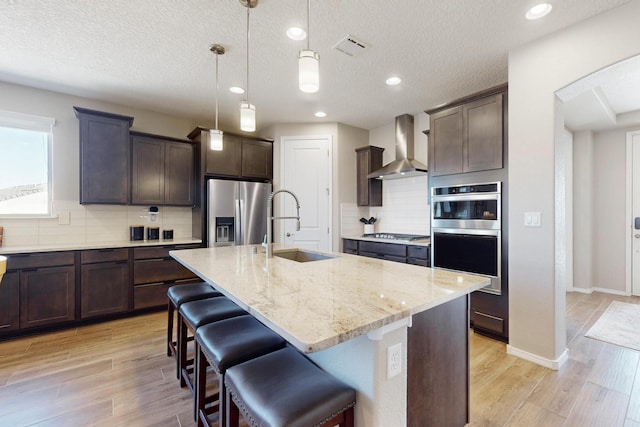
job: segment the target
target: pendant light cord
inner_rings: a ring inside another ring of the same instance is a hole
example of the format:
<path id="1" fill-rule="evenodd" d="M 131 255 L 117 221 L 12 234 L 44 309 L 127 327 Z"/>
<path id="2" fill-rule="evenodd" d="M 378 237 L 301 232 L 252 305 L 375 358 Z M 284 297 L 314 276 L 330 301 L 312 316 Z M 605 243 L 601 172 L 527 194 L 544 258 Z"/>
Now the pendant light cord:
<path id="1" fill-rule="evenodd" d="M 219 87 L 218 72 L 218 59 L 219 55 L 217 51 L 216 54 L 216 84 L 215 111 L 215 129 L 218 130 L 218 91 Z"/>
<path id="2" fill-rule="evenodd" d="M 247 5 L 247 58 L 246 56 L 247 68 L 246 72 L 247 74 L 247 80 L 246 84 L 247 88 L 246 94 L 247 104 L 250 105 L 249 96 L 249 50 L 250 34 L 249 23 L 250 11 L 251 7 Z"/>
<path id="3" fill-rule="evenodd" d="M 307 50 L 310 50 L 309 45 L 310 47 L 310 0 L 307 0 Z"/>

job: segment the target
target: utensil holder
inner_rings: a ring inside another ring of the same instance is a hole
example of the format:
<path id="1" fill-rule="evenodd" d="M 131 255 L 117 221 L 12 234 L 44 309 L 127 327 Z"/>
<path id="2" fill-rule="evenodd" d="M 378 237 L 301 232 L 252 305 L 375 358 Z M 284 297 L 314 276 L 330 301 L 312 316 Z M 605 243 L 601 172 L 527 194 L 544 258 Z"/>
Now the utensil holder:
<path id="1" fill-rule="evenodd" d="M 373 234 L 374 232 L 374 224 L 364 224 L 364 234 Z"/>

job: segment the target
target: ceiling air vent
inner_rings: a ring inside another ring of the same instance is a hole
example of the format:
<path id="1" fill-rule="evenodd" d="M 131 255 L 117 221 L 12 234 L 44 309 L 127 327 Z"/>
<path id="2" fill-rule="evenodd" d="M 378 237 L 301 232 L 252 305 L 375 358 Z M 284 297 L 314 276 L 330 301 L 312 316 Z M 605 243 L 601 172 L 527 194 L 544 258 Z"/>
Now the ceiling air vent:
<path id="1" fill-rule="evenodd" d="M 334 44 L 333 48 L 349 56 L 354 57 L 358 56 L 364 52 L 369 46 L 365 43 L 361 41 L 350 35 L 347 35 L 335 45 Z"/>

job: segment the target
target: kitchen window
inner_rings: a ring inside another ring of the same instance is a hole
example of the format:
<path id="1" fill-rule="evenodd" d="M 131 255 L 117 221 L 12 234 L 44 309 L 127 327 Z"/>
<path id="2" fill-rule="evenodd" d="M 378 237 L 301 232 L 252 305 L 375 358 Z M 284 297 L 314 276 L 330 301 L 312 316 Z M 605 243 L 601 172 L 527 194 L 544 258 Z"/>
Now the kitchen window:
<path id="1" fill-rule="evenodd" d="M 0 111 L 0 217 L 26 218 L 31 217 L 50 217 L 52 213 L 52 130 L 55 120 L 50 118 L 11 112 Z"/>

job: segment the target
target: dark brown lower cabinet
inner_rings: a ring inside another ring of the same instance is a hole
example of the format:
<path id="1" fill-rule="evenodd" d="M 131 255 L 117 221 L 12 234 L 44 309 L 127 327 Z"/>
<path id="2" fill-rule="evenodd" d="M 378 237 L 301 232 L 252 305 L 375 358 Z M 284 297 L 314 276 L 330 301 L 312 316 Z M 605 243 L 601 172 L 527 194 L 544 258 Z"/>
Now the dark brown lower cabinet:
<path id="1" fill-rule="evenodd" d="M 134 248 L 134 266 L 133 281 L 134 285 L 133 296 L 133 306 L 134 310 L 163 306 L 167 304 L 167 290 L 171 285 L 196 282 L 200 280 L 196 275 L 169 256 L 170 250 L 188 249 L 200 247 L 198 244 L 189 246 L 166 246 Z"/>
<path id="2" fill-rule="evenodd" d="M 127 261 L 112 262 L 84 265 L 81 267 L 81 315 L 82 319 L 98 316 L 126 312 L 129 308 L 129 290 L 130 286 L 129 277 L 129 267 Z"/>
<path id="3" fill-rule="evenodd" d="M 61 266 L 59 267 L 51 267 L 20 270 L 20 290 L 19 294 L 20 304 L 20 329 L 51 325 L 75 320 L 75 266 Z"/>
<path id="4" fill-rule="evenodd" d="M 130 309 L 130 294 L 131 284 L 129 262 L 129 249 L 123 248 L 103 249 L 82 251 L 80 255 L 81 263 L 81 319 L 111 314 L 123 313 Z"/>
<path id="5" fill-rule="evenodd" d="M 196 275 L 169 256 L 170 250 L 199 248 L 199 244 L 177 244 L 128 248 L 111 248 L 71 251 L 12 254 L 7 256 L 7 270 L 0 284 L 0 340 L 26 334 L 81 324 L 84 320 L 133 313 L 137 310 L 167 307 L 167 289 L 172 285 L 200 281 Z"/>
<path id="6" fill-rule="evenodd" d="M 19 328 L 19 272 L 6 272 L 0 284 L 0 333 L 16 330 Z"/>
<path id="7" fill-rule="evenodd" d="M 408 328 L 407 373 L 407 425 L 426 427 L 463 426 L 469 422 L 469 311 L 468 296 L 463 296 L 447 303 L 417 314 L 412 317 L 412 327 Z"/>
<path id="8" fill-rule="evenodd" d="M 350 239 L 343 239 L 343 252 L 346 253 L 398 262 L 430 267 L 430 246 L 418 245 L 409 245 L 394 243 L 375 242 L 362 240 Z"/>

